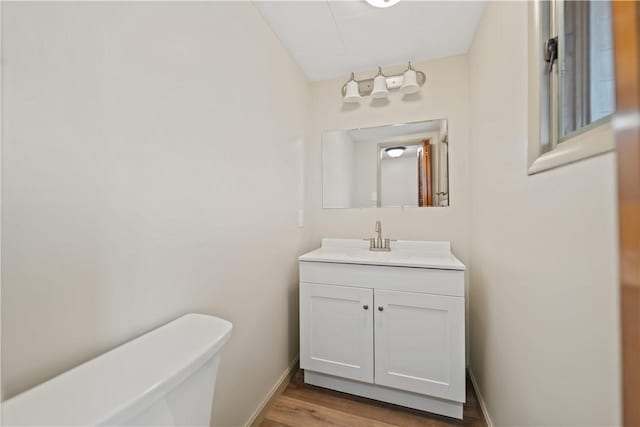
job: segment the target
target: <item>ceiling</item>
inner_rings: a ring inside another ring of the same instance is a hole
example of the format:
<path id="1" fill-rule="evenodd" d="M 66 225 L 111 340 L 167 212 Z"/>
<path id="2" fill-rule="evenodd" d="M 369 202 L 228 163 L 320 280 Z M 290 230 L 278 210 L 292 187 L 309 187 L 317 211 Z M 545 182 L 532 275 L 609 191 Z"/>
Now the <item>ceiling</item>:
<path id="1" fill-rule="evenodd" d="M 343 1 L 264 1 L 254 0 L 254 4 L 310 80 L 315 81 L 338 77 L 347 77 L 351 71 L 362 72 L 369 76 L 375 72 L 378 65 L 389 66 L 404 64 L 409 60 L 417 61 L 462 54 L 468 51 L 484 6 L 484 1 L 402 1 L 389 8 L 374 8 L 363 0 Z"/>

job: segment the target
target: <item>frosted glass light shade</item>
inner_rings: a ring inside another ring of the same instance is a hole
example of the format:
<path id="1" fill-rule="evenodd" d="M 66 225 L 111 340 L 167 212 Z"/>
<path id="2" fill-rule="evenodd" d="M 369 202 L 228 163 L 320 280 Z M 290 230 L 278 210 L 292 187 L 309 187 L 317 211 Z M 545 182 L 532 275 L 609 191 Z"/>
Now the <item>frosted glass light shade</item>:
<path id="1" fill-rule="evenodd" d="M 372 6 L 380 8 L 384 8 L 392 6 L 398 3 L 401 0 L 366 0 L 366 2 Z"/>
<path id="2" fill-rule="evenodd" d="M 397 146 L 399 147 L 390 147 L 386 149 L 385 150 L 385 151 L 389 157 L 394 158 L 400 157 L 405 151 L 407 147 L 401 146 Z"/>
<path id="3" fill-rule="evenodd" d="M 358 83 L 354 80 L 350 80 L 346 85 L 344 100 L 345 103 L 359 103 L 362 97 L 359 92 Z"/>
<path id="4" fill-rule="evenodd" d="M 386 77 L 380 74 L 374 78 L 373 89 L 370 95 L 374 98 L 385 98 L 389 96 L 389 92 L 386 81 Z"/>
<path id="5" fill-rule="evenodd" d="M 421 89 L 417 81 L 417 75 L 416 71 L 410 68 L 404 73 L 403 79 L 403 83 L 400 89 L 401 92 L 405 94 L 410 94 L 418 92 Z"/>

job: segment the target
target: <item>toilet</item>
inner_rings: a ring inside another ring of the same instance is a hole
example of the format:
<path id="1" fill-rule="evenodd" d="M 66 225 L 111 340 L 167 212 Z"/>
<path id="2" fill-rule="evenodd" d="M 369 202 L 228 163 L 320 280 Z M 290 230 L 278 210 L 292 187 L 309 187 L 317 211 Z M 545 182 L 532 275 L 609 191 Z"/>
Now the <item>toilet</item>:
<path id="1" fill-rule="evenodd" d="M 7 426 L 93 426 L 98 425 L 127 426 L 209 426 L 217 371 L 221 355 L 221 350 L 231 335 L 232 324 L 224 319 L 202 314 L 188 314 L 118 347 L 2 403 L 2 425 Z"/>

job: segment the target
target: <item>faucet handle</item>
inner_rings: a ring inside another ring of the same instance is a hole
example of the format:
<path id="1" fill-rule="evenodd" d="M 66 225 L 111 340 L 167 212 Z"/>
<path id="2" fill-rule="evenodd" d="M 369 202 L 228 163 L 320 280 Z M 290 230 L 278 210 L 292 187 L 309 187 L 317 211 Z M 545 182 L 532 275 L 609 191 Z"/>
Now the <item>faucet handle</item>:
<path id="1" fill-rule="evenodd" d="M 390 247 L 390 242 L 397 242 L 397 239 L 384 238 L 384 244 L 383 248 L 388 250 L 392 249 Z"/>
<path id="2" fill-rule="evenodd" d="M 375 238 L 364 238 L 361 240 L 369 241 L 370 247 L 369 245 L 369 249 L 375 248 Z"/>

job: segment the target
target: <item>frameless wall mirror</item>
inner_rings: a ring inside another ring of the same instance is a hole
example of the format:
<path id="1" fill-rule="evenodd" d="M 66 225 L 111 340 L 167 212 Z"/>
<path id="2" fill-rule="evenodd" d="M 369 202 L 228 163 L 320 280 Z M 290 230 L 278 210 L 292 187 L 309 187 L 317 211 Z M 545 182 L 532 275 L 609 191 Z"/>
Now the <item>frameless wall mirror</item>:
<path id="1" fill-rule="evenodd" d="M 449 206 L 448 159 L 448 135 L 446 119 L 348 130 L 327 131 L 323 135 L 322 146 L 323 208 L 412 207 L 440 207 Z"/>

